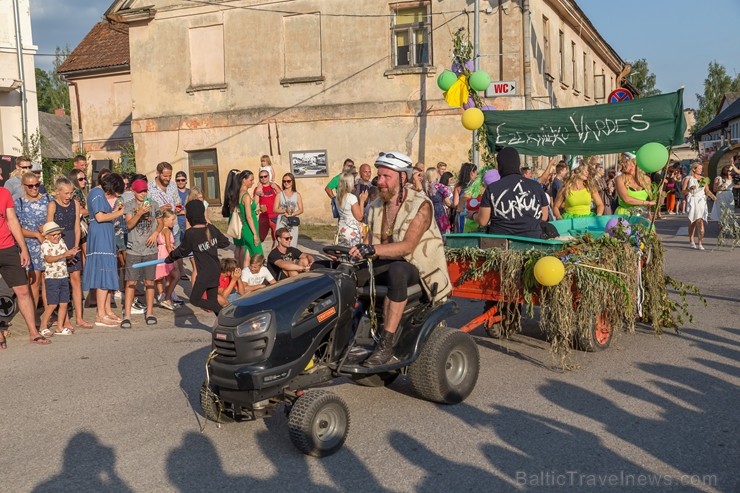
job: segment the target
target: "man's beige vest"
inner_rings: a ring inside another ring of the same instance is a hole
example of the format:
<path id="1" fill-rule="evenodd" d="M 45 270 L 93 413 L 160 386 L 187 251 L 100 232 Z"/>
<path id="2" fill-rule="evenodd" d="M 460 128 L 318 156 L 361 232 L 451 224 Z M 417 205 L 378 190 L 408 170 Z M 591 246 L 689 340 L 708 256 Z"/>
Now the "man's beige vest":
<path id="1" fill-rule="evenodd" d="M 423 234 L 419 243 L 410 255 L 406 255 L 404 259 L 418 269 L 423 287 L 428 297 L 435 302 L 441 301 L 450 295 L 452 288 L 447 268 L 442 238 L 433 214 L 433 207 L 430 199 L 424 194 L 407 188 L 407 197 L 400 208 L 394 224 L 392 234 L 393 242 L 400 242 L 405 236 L 409 226 L 424 202 L 428 202 L 431 207 L 432 213 L 431 225 Z M 367 216 L 369 230 L 372 235 L 371 242 L 375 244 L 381 244 L 383 209 L 383 202 L 379 197 L 370 205 Z M 436 283 L 436 294 L 432 297 L 432 290 Z"/>

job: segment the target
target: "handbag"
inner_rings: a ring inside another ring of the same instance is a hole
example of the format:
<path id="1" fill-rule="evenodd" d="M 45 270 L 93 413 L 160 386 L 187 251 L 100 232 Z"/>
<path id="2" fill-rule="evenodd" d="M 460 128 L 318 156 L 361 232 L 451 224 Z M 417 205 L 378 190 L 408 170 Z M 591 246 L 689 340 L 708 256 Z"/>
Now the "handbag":
<path id="1" fill-rule="evenodd" d="M 243 226 L 239 211 L 237 208 L 232 214 L 228 224 L 228 227 L 226 233 L 227 235 L 236 240 L 241 239 Z"/>
<path id="2" fill-rule="evenodd" d="M 88 225 L 87 221 L 83 218 L 81 216 L 80 221 L 80 235 L 81 239 L 84 238 L 88 237 Z"/>
<path id="3" fill-rule="evenodd" d="M 295 227 L 300 226 L 301 222 L 299 217 L 292 216 L 288 216 L 284 218 L 285 222 L 288 227 Z"/>

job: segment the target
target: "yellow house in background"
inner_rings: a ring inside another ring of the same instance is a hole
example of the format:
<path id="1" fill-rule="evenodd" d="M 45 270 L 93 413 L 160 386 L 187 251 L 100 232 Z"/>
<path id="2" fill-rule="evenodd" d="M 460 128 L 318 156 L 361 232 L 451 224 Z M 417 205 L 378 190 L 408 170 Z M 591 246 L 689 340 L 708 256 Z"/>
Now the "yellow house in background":
<path id="1" fill-rule="evenodd" d="M 129 65 L 128 25 L 104 21 L 97 23 L 59 67 L 58 72 L 69 84 L 72 125 L 72 148 L 75 153 L 86 155 L 91 162 L 93 175 L 101 168 L 111 168 L 113 162 L 121 160 L 121 147 L 133 142 L 131 131 L 132 102 L 131 95 L 131 77 Z"/>
<path id="2" fill-rule="evenodd" d="M 445 160 L 453 170 L 467 160 L 472 136 L 460 123 L 461 110 L 447 106 L 435 81 L 439 73 L 451 66 L 454 31 L 473 27 L 473 6 L 469 0 L 387 2 L 380 0 L 300 0 L 279 3 L 250 0 L 223 2 L 184 2 L 177 0 L 116 0 L 106 13 L 107 19 L 129 26 L 131 125 L 139 170 L 151 174 L 159 161 L 167 161 L 190 174 L 190 185 L 200 185 L 213 206 L 221 202 L 226 174 L 231 169 L 258 169 L 260 155 L 270 155 L 278 176 L 293 170 L 306 205 L 305 221 L 330 221 L 329 205 L 322 189 L 348 156 L 357 163 L 372 162 L 379 151 L 398 150 L 429 166 Z M 562 107 L 604 103 L 625 64 L 572 0 L 481 1 L 479 64 L 496 82 L 510 82 L 514 90 L 505 96 L 495 96 L 489 91 L 484 103 L 499 110 Z M 106 121 L 114 123 L 120 117 L 114 86 L 108 101 L 111 112 Z M 305 165 L 303 158 L 323 156 L 329 167 Z M 80 101 L 84 101 L 84 87 L 79 82 Z"/>

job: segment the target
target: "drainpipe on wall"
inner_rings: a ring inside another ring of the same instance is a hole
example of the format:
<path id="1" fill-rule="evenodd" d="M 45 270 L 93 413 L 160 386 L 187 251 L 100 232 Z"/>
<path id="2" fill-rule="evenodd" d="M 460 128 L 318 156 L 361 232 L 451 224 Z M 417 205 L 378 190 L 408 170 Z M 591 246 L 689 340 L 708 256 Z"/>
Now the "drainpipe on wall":
<path id="1" fill-rule="evenodd" d="M 525 106 L 525 110 L 532 109 L 531 96 L 532 98 L 531 65 L 531 57 L 530 53 L 531 37 L 531 14 L 529 4 L 529 0 L 523 0 L 523 42 L 524 40 L 523 53 L 524 61 L 523 66 L 523 70 Z"/>
<path id="2" fill-rule="evenodd" d="M 75 98 L 77 115 L 78 131 L 78 154 L 85 155 L 84 151 L 83 142 L 83 134 L 81 116 L 80 102 L 79 95 L 78 87 L 76 82 L 67 81 L 69 85 L 73 87 L 75 92 Z"/>
<path id="3" fill-rule="evenodd" d="M 26 85 L 24 72 L 23 53 L 20 20 L 20 12 L 18 0 L 13 0 L 15 31 L 17 59 L 18 57 L 19 79 L 21 82 L 20 92 L 21 100 L 21 111 L 23 139 L 23 145 L 26 146 L 28 139 L 28 125 L 27 110 Z"/>
<path id="4" fill-rule="evenodd" d="M 479 0 L 474 0 L 474 41 L 473 45 L 474 49 L 474 70 L 478 71 L 480 66 L 479 53 L 480 31 L 480 24 L 479 20 L 480 16 L 480 9 Z M 480 155 L 477 144 L 478 138 L 478 134 L 475 129 L 472 133 L 472 160 L 477 169 L 479 166 Z"/>

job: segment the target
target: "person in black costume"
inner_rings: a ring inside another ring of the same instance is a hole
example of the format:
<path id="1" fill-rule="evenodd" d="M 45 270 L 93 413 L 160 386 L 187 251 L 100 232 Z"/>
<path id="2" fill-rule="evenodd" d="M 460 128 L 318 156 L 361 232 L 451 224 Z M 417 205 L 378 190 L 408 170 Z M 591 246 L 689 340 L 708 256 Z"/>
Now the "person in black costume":
<path id="1" fill-rule="evenodd" d="M 164 263 L 170 263 L 187 256 L 192 252 L 198 273 L 189 301 L 194 305 L 211 311 L 217 315 L 221 311 L 221 306 L 218 301 L 218 289 L 220 269 L 220 263 L 218 255 L 218 248 L 227 248 L 230 244 L 230 240 L 211 224 L 208 224 L 205 218 L 205 207 L 202 201 L 196 200 L 186 203 L 186 218 L 191 227 L 185 231 L 184 237 L 180 245 L 168 255 Z M 205 292 L 206 298 L 202 299 Z"/>

